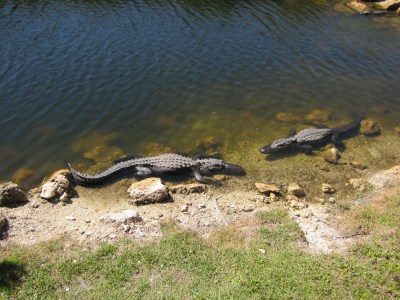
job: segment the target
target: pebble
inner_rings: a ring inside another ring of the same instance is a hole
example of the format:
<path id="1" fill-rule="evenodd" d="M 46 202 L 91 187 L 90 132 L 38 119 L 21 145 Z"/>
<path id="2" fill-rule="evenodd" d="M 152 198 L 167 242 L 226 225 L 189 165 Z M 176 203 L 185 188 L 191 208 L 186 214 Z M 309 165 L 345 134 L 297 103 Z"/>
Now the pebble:
<path id="1" fill-rule="evenodd" d="M 325 183 L 323 183 L 322 186 L 321 190 L 323 191 L 321 192 L 328 193 L 334 193 L 335 191 L 335 190 L 332 186 L 332 185 Z"/>
<path id="2" fill-rule="evenodd" d="M 328 162 L 333 164 L 337 164 L 340 157 L 340 153 L 338 149 L 334 147 L 330 148 L 329 148 L 323 151 L 322 154 L 323 159 Z"/>
<path id="3" fill-rule="evenodd" d="M 253 206 L 247 206 L 243 207 L 242 211 L 245 212 L 251 212 L 255 210 L 255 207 Z"/>
<path id="4" fill-rule="evenodd" d="M 85 222 L 87 223 L 91 223 L 91 220 L 90 219 L 86 219 Z"/>
<path id="5" fill-rule="evenodd" d="M 201 203 L 201 205 L 200 203 L 198 207 L 201 208 L 206 208 L 206 204 L 205 203 Z"/>
<path id="6" fill-rule="evenodd" d="M 75 220 L 77 219 L 73 216 L 65 216 L 65 219 L 73 221 L 74 220 Z"/>
<path id="7" fill-rule="evenodd" d="M 30 206 L 33 208 L 38 208 L 40 205 L 40 203 L 33 201 L 30 203 Z"/>
<path id="8" fill-rule="evenodd" d="M 264 249 L 259 249 L 259 252 L 262 254 L 266 254 L 266 250 Z"/>
<path id="9" fill-rule="evenodd" d="M 188 208 L 189 208 L 187 204 L 185 204 L 181 206 L 180 211 L 183 212 L 188 212 Z"/>
<path id="10" fill-rule="evenodd" d="M 300 197 L 305 195 L 305 194 L 304 190 L 298 185 L 300 184 L 294 183 L 290 183 L 287 189 L 287 190 L 290 195 L 295 195 L 293 196 Z"/>
<path id="11" fill-rule="evenodd" d="M 329 197 L 329 203 L 333 204 L 336 203 L 336 198 L 331 197 L 330 199 Z"/>
<path id="12" fill-rule="evenodd" d="M 114 239 L 118 236 L 115 234 L 111 234 L 110 233 L 109 238 Z"/>

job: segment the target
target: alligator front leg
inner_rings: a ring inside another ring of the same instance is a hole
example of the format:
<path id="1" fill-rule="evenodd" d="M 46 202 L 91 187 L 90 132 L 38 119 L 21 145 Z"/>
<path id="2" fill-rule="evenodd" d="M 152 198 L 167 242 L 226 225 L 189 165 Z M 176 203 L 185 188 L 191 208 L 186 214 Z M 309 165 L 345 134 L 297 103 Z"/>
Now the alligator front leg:
<path id="1" fill-rule="evenodd" d="M 218 183 L 211 180 L 203 177 L 199 170 L 200 169 L 194 168 L 192 169 L 194 177 L 197 181 L 206 184 L 211 184 L 218 185 Z"/>

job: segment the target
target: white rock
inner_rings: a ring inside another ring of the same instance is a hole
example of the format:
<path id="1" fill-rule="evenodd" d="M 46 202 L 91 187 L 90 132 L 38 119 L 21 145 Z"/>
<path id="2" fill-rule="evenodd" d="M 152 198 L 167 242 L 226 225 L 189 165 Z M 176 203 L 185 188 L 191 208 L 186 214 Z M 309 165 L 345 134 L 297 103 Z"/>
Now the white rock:
<path id="1" fill-rule="evenodd" d="M 112 223 L 125 224 L 133 222 L 141 221 L 141 218 L 137 212 L 138 211 L 132 210 L 124 210 L 124 211 L 117 213 L 110 213 L 100 217 L 100 221 L 102 221 Z"/>
<path id="2" fill-rule="evenodd" d="M 130 198 L 132 198 L 131 204 L 144 204 L 161 202 L 165 200 L 169 196 L 168 189 L 161 181 L 159 178 L 148 178 L 141 181 L 133 183 L 129 188 L 128 191 Z"/>
<path id="3" fill-rule="evenodd" d="M 47 182 L 49 183 L 45 183 L 42 187 L 41 194 L 40 193 L 41 198 L 48 200 L 55 198 L 57 196 L 57 192 L 58 186 L 56 182 Z"/>
<path id="4" fill-rule="evenodd" d="M 189 207 L 187 204 L 185 204 L 181 206 L 180 211 L 183 212 L 187 212 Z"/>
<path id="5" fill-rule="evenodd" d="M 325 183 L 323 183 L 322 186 L 321 190 L 323 191 L 321 192 L 328 193 L 334 193 L 335 191 L 335 190 L 332 186 L 332 185 Z"/>
<path id="6" fill-rule="evenodd" d="M 77 219 L 73 216 L 66 216 L 65 219 L 70 220 L 75 220 Z"/>
<path id="7" fill-rule="evenodd" d="M 69 198 L 67 193 L 65 191 L 60 197 L 60 201 L 63 202 L 68 202 Z"/>
<path id="8" fill-rule="evenodd" d="M 331 197 L 330 199 L 329 197 L 329 202 L 332 204 L 336 203 L 336 198 Z"/>

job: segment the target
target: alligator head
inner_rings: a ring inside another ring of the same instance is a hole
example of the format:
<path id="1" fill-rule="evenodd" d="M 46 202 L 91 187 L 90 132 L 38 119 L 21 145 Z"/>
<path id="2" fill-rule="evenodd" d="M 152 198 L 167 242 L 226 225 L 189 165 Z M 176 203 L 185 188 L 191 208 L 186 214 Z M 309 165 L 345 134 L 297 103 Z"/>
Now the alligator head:
<path id="1" fill-rule="evenodd" d="M 259 149 L 261 153 L 266 154 L 268 154 L 283 151 L 291 148 L 292 146 L 296 141 L 295 139 L 290 137 L 291 138 L 287 138 L 279 139 L 268 145 L 264 146 Z"/>
<path id="2" fill-rule="evenodd" d="M 201 173 L 203 174 L 212 173 L 210 174 L 220 173 L 230 175 L 234 175 L 241 176 L 246 174 L 245 170 L 241 166 L 224 162 L 223 160 L 216 158 L 200 158 L 197 160 L 199 164 L 199 168 Z"/>

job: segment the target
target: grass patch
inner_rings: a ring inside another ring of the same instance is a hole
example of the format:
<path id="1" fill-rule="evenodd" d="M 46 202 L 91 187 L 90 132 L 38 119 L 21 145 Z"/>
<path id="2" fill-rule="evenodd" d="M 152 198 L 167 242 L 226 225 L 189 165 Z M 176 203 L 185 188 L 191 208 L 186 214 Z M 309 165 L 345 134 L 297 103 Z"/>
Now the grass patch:
<path id="1" fill-rule="evenodd" d="M 245 237 L 238 228 L 228 227 L 218 230 L 212 239 L 205 241 L 195 234 L 173 226 L 164 227 L 165 237 L 159 241 L 151 244 L 139 245 L 127 240 L 109 244 L 102 244 L 94 249 L 83 249 L 75 245 L 66 252 L 62 241 L 47 243 L 32 248 L 16 247 L 5 249 L 0 255 L 0 297 L 20 299 L 202 299 L 341 299 L 345 298 L 364 299 L 394 299 L 400 297 L 400 254 L 398 220 L 391 228 L 390 235 L 375 235 L 373 239 L 359 246 L 346 256 L 328 255 L 316 256 L 300 250 L 297 245 L 303 238 L 301 231 L 284 210 L 274 210 L 258 216 L 262 224 L 258 231 L 244 247 Z M 379 215 L 364 213 L 366 221 L 377 220 L 391 224 L 395 215 L 395 210 L 383 218 Z M 259 249 L 266 250 L 262 254 Z"/>

